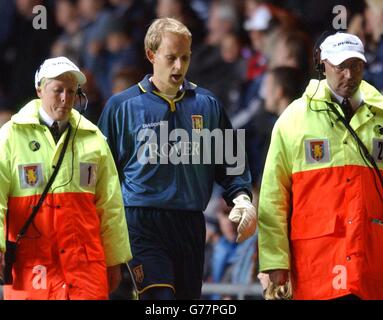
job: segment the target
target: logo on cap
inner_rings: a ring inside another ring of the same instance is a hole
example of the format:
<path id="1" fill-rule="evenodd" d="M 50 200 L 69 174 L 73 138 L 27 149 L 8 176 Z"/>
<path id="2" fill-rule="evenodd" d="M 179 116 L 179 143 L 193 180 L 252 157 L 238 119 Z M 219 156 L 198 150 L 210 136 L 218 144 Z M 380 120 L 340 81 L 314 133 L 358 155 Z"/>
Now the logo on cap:
<path id="1" fill-rule="evenodd" d="M 353 58 L 358 58 L 366 62 L 366 59 L 364 55 L 364 48 L 363 44 L 360 39 L 356 36 L 351 34 L 339 32 L 329 36 L 324 40 L 320 46 L 321 52 L 321 60 L 327 60 L 334 65 L 338 65 L 348 59 Z"/>

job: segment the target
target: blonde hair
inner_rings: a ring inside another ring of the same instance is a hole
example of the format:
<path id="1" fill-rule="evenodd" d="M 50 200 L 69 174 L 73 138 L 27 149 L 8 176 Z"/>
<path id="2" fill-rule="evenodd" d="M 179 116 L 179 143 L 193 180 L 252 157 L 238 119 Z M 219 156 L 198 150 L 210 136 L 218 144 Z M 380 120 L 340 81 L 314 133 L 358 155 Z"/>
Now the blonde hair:
<path id="1" fill-rule="evenodd" d="M 156 52 L 160 45 L 163 37 L 164 33 L 168 32 L 181 35 L 187 36 L 191 42 L 192 35 L 188 28 L 184 24 L 177 20 L 172 18 L 161 18 L 153 21 L 148 30 L 146 34 L 144 42 L 145 46 L 145 52 L 149 49 L 154 52 Z"/>
<path id="2" fill-rule="evenodd" d="M 53 80 L 54 79 L 48 78 L 44 78 L 46 77 L 42 78 L 39 84 L 39 88 L 41 89 L 47 87 L 45 86 Z"/>
<path id="3" fill-rule="evenodd" d="M 43 77 L 40 82 L 39 87 L 41 89 L 45 88 L 49 83 L 58 78 L 72 80 L 73 78 L 76 82 L 76 86 L 78 84 L 77 81 L 77 79 L 75 75 L 72 75 L 74 74 L 70 72 L 66 72 L 62 74 L 61 74 L 54 78 L 49 78 Z"/>

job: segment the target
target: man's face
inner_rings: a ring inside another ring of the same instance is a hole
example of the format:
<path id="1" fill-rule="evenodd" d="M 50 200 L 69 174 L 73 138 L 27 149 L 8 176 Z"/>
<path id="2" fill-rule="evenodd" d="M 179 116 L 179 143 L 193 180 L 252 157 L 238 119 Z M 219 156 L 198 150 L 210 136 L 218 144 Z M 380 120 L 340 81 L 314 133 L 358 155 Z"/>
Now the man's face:
<path id="1" fill-rule="evenodd" d="M 149 60 L 153 65 L 153 81 L 156 86 L 162 93 L 169 94 L 176 94 L 184 80 L 186 74 L 190 63 L 191 49 L 191 41 L 187 36 L 167 32 L 163 35 L 161 43 L 156 52 L 147 49 L 147 55 Z"/>
<path id="2" fill-rule="evenodd" d="M 343 97 L 351 97 L 357 90 L 363 77 L 364 67 L 364 63 L 361 59 L 355 58 L 351 58 L 344 61 L 344 62 L 337 66 L 332 65 L 328 60 L 324 60 L 325 70 L 326 77 L 329 85 L 337 94 Z"/>
<path id="3" fill-rule="evenodd" d="M 41 99 L 43 108 L 47 113 L 53 120 L 58 121 L 68 120 L 71 111 L 74 105 L 77 87 L 77 82 L 74 76 L 70 73 L 66 73 L 54 79 L 47 80 L 47 83 L 37 90 L 38 95 Z"/>
<path id="4" fill-rule="evenodd" d="M 262 52 L 260 53 L 264 53 L 265 37 L 265 36 L 264 32 L 257 30 L 251 30 L 250 32 L 249 30 L 249 35 L 253 49 Z"/>

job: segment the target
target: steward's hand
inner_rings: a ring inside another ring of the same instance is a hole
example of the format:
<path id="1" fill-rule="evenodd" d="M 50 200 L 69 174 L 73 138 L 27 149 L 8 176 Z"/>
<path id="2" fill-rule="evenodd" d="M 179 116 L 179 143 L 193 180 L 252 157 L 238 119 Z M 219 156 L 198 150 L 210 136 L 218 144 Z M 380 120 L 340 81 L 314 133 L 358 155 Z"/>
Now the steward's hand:
<path id="1" fill-rule="evenodd" d="M 267 300 L 292 300 L 292 290 L 291 285 L 289 279 L 289 271 L 284 269 L 278 269 L 276 270 L 272 270 L 265 273 L 259 274 L 258 276 L 261 281 L 264 292 L 264 298 Z"/>

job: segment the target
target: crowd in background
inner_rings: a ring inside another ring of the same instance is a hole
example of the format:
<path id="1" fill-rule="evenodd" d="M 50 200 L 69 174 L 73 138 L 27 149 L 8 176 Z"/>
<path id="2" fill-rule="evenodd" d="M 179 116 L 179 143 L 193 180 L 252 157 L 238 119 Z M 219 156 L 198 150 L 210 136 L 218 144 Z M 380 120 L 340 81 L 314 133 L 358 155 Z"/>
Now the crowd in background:
<path id="1" fill-rule="evenodd" d="M 246 129 L 246 147 L 254 184 L 254 194 L 256 200 L 272 128 L 277 118 L 290 103 L 301 95 L 310 78 L 319 76 L 313 72 L 312 57 L 313 46 L 324 30 L 333 30 L 333 21 L 337 14 L 332 12 L 335 5 L 344 5 L 347 9 L 347 31 L 358 35 L 365 44 L 367 62 L 365 79 L 383 92 L 383 7 L 378 0 L 355 1 L 347 0 L 269 0 L 45 0 L 0 0 L 0 126 L 27 101 L 36 96 L 34 86 L 34 73 L 46 57 L 66 56 L 83 69 L 88 80 L 83 90 L 88 95 L 89 105 L 84 116 L 96 123 L 107 99 L 113 94 L 121 91 L 138 82 L 150 69 L 143 47 L 143 37 L 151 21 L 157 17 L 174 17 L 186 24 L 193 34 L 192 59 L 187 79 L 212 91 L 221 101 L 234 127 Z M 211 202 L 206 212 L 207 222 L 206 281 L 216 282 L 247 283 L 254 281 L 256 265 L 256 236 L 240 244 L 235 243 L 235 230 L 227 218 L 228 209 L 217 195 Z M 47 29 L 33 29 L 32 22 L 36 15 L 32 9 L 38 5 L 44 5 L 47 10 Z"/>

